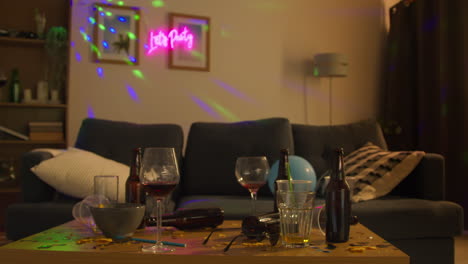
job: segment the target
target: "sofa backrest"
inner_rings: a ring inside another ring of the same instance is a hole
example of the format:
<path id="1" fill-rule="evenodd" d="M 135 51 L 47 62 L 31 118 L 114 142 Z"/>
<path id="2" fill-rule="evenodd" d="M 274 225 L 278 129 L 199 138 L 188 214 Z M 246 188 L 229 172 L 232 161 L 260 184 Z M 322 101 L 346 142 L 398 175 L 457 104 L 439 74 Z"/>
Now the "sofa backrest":
<path id="1" fill-rule="evenodd" d="M 126 122 L 87 118 L 83 120 L 77 138 L 75 147 L 95 153 L 109 159 L 129 165 L 130 165 L 133 153 L 132 150 L 137 147 L 174 147 L 178 160 L 181 161 L 183 144 L 183 131 L 180 125 L 172 124 L 138 124 Z"/>
<path id="2" fill-rule="evenodd" d="M 188 135 L 184 161 L 183 177 L 181 181 L 181 187 L 184 195 L 241 195 L 248 196 L 248 191 L 239 184 L 235 176 L 235 165 L 237 157 L 244 156 L 266 156 L 270 166 L 279 158 L 280 148 L 287 148 L 294 154 L 294 149 L 291 126 L 289 120 L 284 118 L 270 118 L 268 119 L 230 123 L 208 123 L 198 122 L 192 124 Z M 265 195 L 272 196 L 266 184 L 259 190 L 259 196 Z"/>
<path id="3" fill-rule="evenodd" d="M 369 141 L 386 150 L 387 146 L 380 126 L 376 121 L 370 120 L 367 120 L 349 124 L 328 126 L 318 126 L 312 125 L 292 124 L 292 128 L 295 150 L 296 155 L 303 157 L 312 164 L 318 178 L 328 169 L 328 155 L 330 151 L 339 147 L 343 147 L 346 155 L 359 148 Z"/>

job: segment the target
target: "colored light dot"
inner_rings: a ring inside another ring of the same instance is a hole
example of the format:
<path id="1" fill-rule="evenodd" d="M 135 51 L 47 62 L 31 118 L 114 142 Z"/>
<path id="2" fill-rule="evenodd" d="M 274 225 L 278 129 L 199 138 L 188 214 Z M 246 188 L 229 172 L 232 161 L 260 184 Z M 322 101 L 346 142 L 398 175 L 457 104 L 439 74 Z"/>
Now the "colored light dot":
<path id="1" fill-rule="evenodd" d="M 128 32 L 128 37 L 133 40 L 137 38 L 136 37 L 134 33 L 130 32 Z"/>
<path id="2" fill-rule="evenodd" d="M 96 23 L 95 19 L 93 17 L 89 17 L 88 19 L 89 23 L 94 24 Z"/>
<path id="3" fill-rule="evenodd" d="M 77 62 L 81 62 L 81 58 L 82 60 L 81 55 L 79 52 L 78 52 L 75 53 L 75 58 Z"/>
<path id="4" fill-rule="evenodd" d="M 96 70 L 97 73 L 100 78 L 102 78 L 104 74 L 104 72 L 102 68 L 100 67 L 99 66 Z"/>
<path id="5" fill-rule="evenodd" d="M 109 45 L 107 41 L 103 41 L 102 43 L 104 48 L 108 49 L 109 47 Z"/>
<path id="6" fill-rule="evenodd" d="M 103 25 L 101 24 L 100 23 L 98 27 L 102 30 L 105 30 L 107 28 Z"/>
<path id="7" fill-rule="evenodd" d="M 108 16 L 112 16 L 112 13 L 108 11 L 109 12 L 106 12 L 107 17 Z"/>
<path id="8" fill-rule="evenodd" d="M 124 4 L 124 2 L 122 1 L 120 1 L 116 3 L 120 6 L 123 6 Z"/>
<path id="9" fill-rule="evenodd" d="M 91 41 L 91 37 L 90 36 L 86 34 L 85 36 L 85 40 L 89 42 Z"/>
<path id="10" fill-rule="evenodd" d="M 115 28 L 111 27 L 110 26 L 109 31 L 112 33 L 116 33 L 116 32 Z"/>
<path id="11" fill-rule="evenodd" d="M 98 9 L 98 11 L 103 11 L 103 8 L 101 7 L 97 7 Z"/>
<path id="12" fill-rule="evenodd" d="M 134 63 L 136 62 L 136 58 L 132 56 L 129 56 L 130 61 Z"/>
<path id="13" fill-rule="evenodd" d="M 144 76 L 140 70 L 133 70 L 133 73 L 137 78 L 144 79 Z"/>
<path id="14" fill-rule="evenodd" d="M 87 109 L 88 117 L 90 118 L 94 118 L 95 116 L 94 111 L 92 107 L 88 105 Z"/>
<path id="15" fill-rule="evenodd" d="M 161 0 L 156 0 L 152 2 L 153 7 L 159 8 L 157 7 L 163 7 L 165 5 L 163 1 Z"/>
<path id="16" fill-rule="evenodd" d="M 119 16 L 118 19 L 120 22 L 126 22 L 127 20 L 125 17 L 121 16 Z"/>
<path id="17" fill-rule="evenodd" d="M 144 44 L 144 49 L 147 49 L 145 50 L 149 49 L 149 45 L 148 44 Z"/>
<path id="18" fill-rule="evenodd" d="M 101 15 L 99 16 L 105 16 L 105 13 L 103 12 L 98 13 Z"/>
<path id="19" fill-rule="evenodd" d="M 209 26 L 205 24 L 203 25 L 202 26 L 202 30 L 204 31 L 208 31 L 209 30 Z"/>
<path id="20" fill-rule="evenodd" d="M 140 19 L 140 15 L 136 14 L 135 16 L 134 14 L 134 19 L 137 20 L 138 20 Z"/>

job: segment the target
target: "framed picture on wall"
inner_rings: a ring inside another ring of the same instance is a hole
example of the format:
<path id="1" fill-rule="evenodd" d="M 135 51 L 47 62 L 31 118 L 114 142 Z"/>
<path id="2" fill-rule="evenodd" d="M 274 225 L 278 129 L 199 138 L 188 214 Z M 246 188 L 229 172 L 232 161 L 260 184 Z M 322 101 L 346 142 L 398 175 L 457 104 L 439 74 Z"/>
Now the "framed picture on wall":
<path id="1" fill-rule="evenodd" d="M 112 63 L 134 65 L 138 65 L 139 61 L 139 32 L 140 10 L 138 7 L 119 6 L 112 6 L 101 4 L 95 4 L 94 22 L 93 43 L 92 51 L 93 53 L 93 61 L 101 63 Z"/>
<path id="2" fill-rule="evenodd" d="M 187 40 L 185 41 L 174 41 L 173 47 L 169 49 L 169 68 L 174 69 L 205 71 L 210 71 L 210 18 L 208 17 L 190 15 L 175 13 L 169 13 L 169 23 L 172 34 L 176 34 L 174 30 L 177 30 L 177 37 L 172 37 L 171 39 Z"/>

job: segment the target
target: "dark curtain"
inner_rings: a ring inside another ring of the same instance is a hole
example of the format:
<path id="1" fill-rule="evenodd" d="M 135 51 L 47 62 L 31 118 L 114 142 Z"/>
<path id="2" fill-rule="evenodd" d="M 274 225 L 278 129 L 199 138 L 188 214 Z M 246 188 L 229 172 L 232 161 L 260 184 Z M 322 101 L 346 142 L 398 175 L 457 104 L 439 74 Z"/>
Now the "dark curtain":
<path id="1" fill-rule="evenodd" d="M 468 157 L 468 117 L 467 112 L 468 105 L 466 77 L 468 73 L 466 69 L 466 24 L 467 5 L 465 0 L 403 0 L 390 9 L 390 29 L 387 42 L 387 62 L 384 71 L 384 88 L 382 100 L 382 125 L 391 150 L 409 150 L 416 149 L 444 155 L 446 159 L 446 198 L 462 205 L 468 213 Z M 465 227 L 468 227 L 468 217 L 465 217 Z"/>

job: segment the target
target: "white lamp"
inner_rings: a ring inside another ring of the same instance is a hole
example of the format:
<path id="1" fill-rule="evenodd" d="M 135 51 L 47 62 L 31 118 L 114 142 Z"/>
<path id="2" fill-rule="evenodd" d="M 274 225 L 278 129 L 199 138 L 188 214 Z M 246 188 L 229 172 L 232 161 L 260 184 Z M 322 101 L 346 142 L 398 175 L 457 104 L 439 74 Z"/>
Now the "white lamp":
<path id="1" fill-rule="evenodd" d="M 342 54 L 336 53 L 321 53 L 315 55 L 314 58 L 313 75 L 316 77 L 329 77 L 329 124 L 332 125 L 332 77 L 343 77 L 347 76 L 347 72 L 348 64 L 346 56 Z"/>

